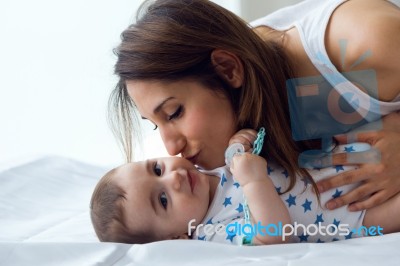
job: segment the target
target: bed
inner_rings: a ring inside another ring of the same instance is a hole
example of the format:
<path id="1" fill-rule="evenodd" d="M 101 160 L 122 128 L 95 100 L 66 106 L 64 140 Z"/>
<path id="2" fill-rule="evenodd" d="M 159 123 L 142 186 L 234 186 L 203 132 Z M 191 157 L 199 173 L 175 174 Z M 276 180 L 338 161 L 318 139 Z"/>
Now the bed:
<path id="1" fill-rule="evenodd" d="M 132 245 L 113 243 L 99 243 L 91 226 L 89 215 L 89 203 L 92 191 L 97 181 L 108 169 L 68 158 L 53 156 L 46 156 L 22 162 L 0 163 L 0 265 L 175 265 L 326 265 L 400 265 L 400 233 L 320 244 L 292 244 L 249 247 L 232 246 L 200 241 L 171 240 L 141 245 Z"/>

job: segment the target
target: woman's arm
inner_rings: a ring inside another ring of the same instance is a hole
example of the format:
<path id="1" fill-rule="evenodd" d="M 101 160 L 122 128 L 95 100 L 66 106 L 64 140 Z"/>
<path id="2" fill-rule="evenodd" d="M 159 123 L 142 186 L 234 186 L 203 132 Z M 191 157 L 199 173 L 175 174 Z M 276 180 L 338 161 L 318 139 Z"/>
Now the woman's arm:
<path id="1" fill-rule="evenodd" d="M 361 70 L 373 70 L 376 74 L 376 81 L 378 88 L 363 88 L 382 101 L 391 101 L 397 97 L 400 93 L 400 8 L 387 1 L 365 0 L 348 1 L 339 6 L 332 16 L 327 27 L 325 38 L 326 50 L 331 61 L 340 72 L 352 72 Z M 342 43 L 346 43 L 345 47 Z"/>
<path id="2" fill-rule="evenodd" d="M 375 71 L 378 86 L 376 97 L 382 101 L 392 101 L 400 92 L 400 9 L 387 1 L 361 0 L 347 1 L 336 10 L 331 20 L 327 31 L 326 40 L 327 51 L 332 62 L 341 72 L 371 69 Z M 378 162 L 361 164 L 358 169 L 344 173 L 318 183 L 321 192 L 340 186 L 361 181 L 363 183 L 351 192 L 327 203 L 327 209 L 334 209 L 348 204 L 351 211 L 366 209 L 379 205 L 400 192 L 400 113 L 393 113 L 384 117 L 382 130 L 375 132 L 368 132 L 335 137 L 341 144 L 357 141 L 369 143 L 373 148 L 379 151 L 380 157 Z M 352 157 L 360 155 L 348 153 L 333 155 L 333 164 L 340 165 L 355 164 Z M 348 44 L 345 52 L 339 45 L 340 40 L 345 40 Z M 356 64 L 357 60 L 368 51 L 370 56 Z"/>
<path id="3" fill-rule="evenodd" d="M 267 163 L 263 157 L 249 153 L 244 153 L 244 154 L 234 156 L 231 165 L 231 170 L 234 178 L 238 181 L 242 188 L 247 201 L 248 206 L 250 210 L 251 218 L 253 224 L 259 223 L 264 226 L 271 224 L 277 225 L 282 222 L 282 225 L 291 224 L 290 216 L 286 207 L 277 192 L 271 180 L 267 175 Z M 288 242 L 291 239 L 282 240 L 282 236 L 270 236 L 267 232 L 264 236 L 258 233 L 253 237 L 253 244 L 275 244 Z"/>

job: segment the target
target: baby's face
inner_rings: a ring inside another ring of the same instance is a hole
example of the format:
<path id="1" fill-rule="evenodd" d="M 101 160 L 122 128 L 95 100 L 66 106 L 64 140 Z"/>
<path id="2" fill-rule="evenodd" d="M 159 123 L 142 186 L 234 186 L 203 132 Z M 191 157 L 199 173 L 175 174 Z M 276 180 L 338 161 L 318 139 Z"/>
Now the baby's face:
<path id="1" fill-rule="evenodd" d="M 145 161 L 126 164 L 118 168 L 115 177 L 116 182 L 126 191 L 126 200 L 123 207 L 127 217 L 127 227 L 134 232 L 140 230 L 155 232 L 158 239 L 162 240 L 174 238 L 187 233 L 189 220 L 196 219 L 195 225 L 199 224 L 206 215 L 213 192 L 210 185 L 210 177 L 198 171 L 191 162 L 181 157 L 169 157 L 167 158 L 158 158 Z"/>

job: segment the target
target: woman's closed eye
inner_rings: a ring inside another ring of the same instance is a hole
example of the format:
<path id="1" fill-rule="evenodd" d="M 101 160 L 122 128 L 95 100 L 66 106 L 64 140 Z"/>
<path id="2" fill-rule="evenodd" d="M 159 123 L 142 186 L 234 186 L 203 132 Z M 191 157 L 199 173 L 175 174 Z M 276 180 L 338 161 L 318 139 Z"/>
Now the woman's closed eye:
<path id="1" fill-rule="evenodd" d="M 180 105 L 173 114 L 169 115 L 167 119 L 168 119 L 168 121 L 178 118 L 182 115 L 183 110 L 183 106 L 181 105 Z M 154 126 L 153 130 L 157 130 L 158 128 L 158 127 L 155 123 Z"/>
<path id="2" fill-rule="evenodd" d="M 183 106 L 181 105 L 179 105 L 179 106 L 173 114 L 168 116 L 168 120 L 172 120 L 178 118 L 182 115 L 183 110 Z"/>
<path id="3" fill-rule="evenodd" d="M 168 201 L 167 197 L 165 193 L 166 192 L 162 192 L 160 195 L 160 199 L 159 197 L 160 202 L 164 209 L 167 209 Z"/>

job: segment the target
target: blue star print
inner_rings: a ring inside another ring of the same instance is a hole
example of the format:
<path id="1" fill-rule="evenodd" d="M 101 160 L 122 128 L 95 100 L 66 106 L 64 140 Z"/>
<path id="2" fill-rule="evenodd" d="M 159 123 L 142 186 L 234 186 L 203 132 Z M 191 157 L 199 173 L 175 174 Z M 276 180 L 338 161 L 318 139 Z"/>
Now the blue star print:
<path id="1" fill-rule="evenodd" d="M 232 234 L 233 231 L 229 231 L 231 232 L 231 234 L 227 234 L 226 240 L 231 240 L 229 241 L 233 242 L 233 238 L 237 235 L 236 234 Z"/>
<path id="2" fill-rule="evenodd" d="M 319 240 L 318 238 L 317 243 L 326 243 L 320 239 Z"/>
<path id="3" fill-rule="evenodd" d="M 198 240 L 206 241 L 206 236 L 201 236 L 203 237 L 198 236 Z"/>
<path id="4" fill-rule="evenodd" d="M 343 171 L 344 171 L 344 169 L 342 165 L 337 165 L 336 167 L 335 165 L 336 172 Z"/>
<path id="5" fill-rule="evenodd" d="M 304 186 L 306 187 L 307 185 L 311 183 L 306 177 L 304 177 L 300 180 L 304 182 Z"/>
<path id="6" fill-rule="evenodd" d="M 350 232 L 349 234 L 345 236 L 345 239 L 351 239 L 352 237 L 353 232 Z"/>
<path id="7" fill-rule="evenodd" d="M 238 206 L 235 210 L 236 210 L 240 213 L 243 212 L 243 206 L 240 202 Z"/>
<path id="8" fill-rule="evenodd" d="M 345 149 L 345 152 L 354 152 L 355 151 L 353 147 L 354 146 L 351 146 L 343 148 Z"/>
<path id="9" fill-rule="evenodd" d="M 337 188 L 335 192 L 332 196 L 332 198 L 338 198 L 340 195 L 341 197 L 341 195 L 343 191 L 339 191 Z"/>
<path id="10" fill-rule="evenodd" d="M 287 204 L 288 202 L 288 207 L 291 207 L 292 205 L 296 205 L 295 199 L 296 201 L 296 196 L 291 196 L 293 195 L 289 194 L 289 197 L 290 198 L 286 199 Z"/>
<path id="11" fill-rule="evenodd" d="M 235 188 L 239 188 L 240 184 L 237 182 L 236 182 L 232 185 L 235 186 L 237 187 Z"/>
<path id="12" fill-rule="evenodd" d="M 338 227 L 340 223 L 340 221 L 338 221 L 335 219 L 334 218 L 333 224 L 337 226 Z"/>
<path id="13" fill-rule="evenodd" d="M 339 221 L 335 219 L 334 219 L 333 223 L 338 229 L 340 222 L 341 221 Z M 330 231 L 334 231 L 336 229 L 332 228 L 331 227 L 332 230 Z"/>
<path id="14" fill-rule="evenodd" d="M 221 180 L 220 184 L 221 184 L 222 187 L 226 181 L 227 183 L 227 180 L 225 176 L 225 174 L 223 174 Z"/>
<path id="15" fill-rule="evenodd" d="M 232 197 L 228 197 L 230 198 L 226 197 L 223 204 L 225 208 L 226 207 L 229 205 L 232 205 L 231 201 Z"/>
<path id="16" fill-rule="evenodd" d="M 214 224 L 213 220 L 212 222 L 213 217 L 212 217 L 205 223 L 208 224 Z"/>
<path id="17" fill-rule="evenodd" d="M 315 224 L 321 223 L 325 222 L 324 221 L 322 217 L 323 215 L 322 212 L 319 216 L 318 214 L 315 222 Z"/>
<path id="18" fill-rule="evenodd" d="M 300 206 L 303 206 L 304 208 L 304 214 L 307 210 L 311 211 L 311 205 L 312 201 L 308 201 L 308 199 L 304 200 L 306 201 Z"/>
<path id="19" fill-rule="evenodd" d="M 300 242 L 304 242 L 302 241 L 307 242 L 308 241 L 308 237 L 310 236 L 304 234 L 297 237 L 301 238 L 300 239 Z"/>
<path id="20" fill-rule="evenodd" d="M 281 187 L 275 187 L 275 188 L 277 192 L 277 193 L 281 193 Z"/>
<path id="21" fill-rule="evenodd" d="M 268 175 L 270 175 L 270 173 L 274 171 L 269 165 L 267 168 Z"/>
<path id="22" fill-rule="evenodd" d="M 285 170 L 281 172 L 287 179 L 289 175 L 288 174 L 288 173 L 286 169 Z"/>

